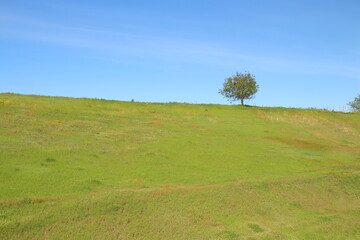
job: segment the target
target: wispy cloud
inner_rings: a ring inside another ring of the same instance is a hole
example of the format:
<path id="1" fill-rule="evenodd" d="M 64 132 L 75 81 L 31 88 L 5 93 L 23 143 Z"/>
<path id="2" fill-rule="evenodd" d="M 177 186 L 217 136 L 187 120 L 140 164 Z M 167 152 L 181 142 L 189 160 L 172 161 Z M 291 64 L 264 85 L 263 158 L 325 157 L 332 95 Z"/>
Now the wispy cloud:
<path id="1" fill-rule="evenodd" d="M 340 65 L 329 62 L 314 62 L 307 59 L 286 58 L 280 58 L 269 56 L 252 55 L 250 50 L 236 49 L 208 41 L 199 41 L 182 38 L 171 37 L 162 35 L 145 34 L 137 30 L 132 31 L 117 29 L 101 29 L 78 26 L 72 26 L 50 22 L 44 20 L 27 17 L 7 12 L 0 12 L 0 19 L 1 23 L 0 34 L 8 38 L 17 38 L 27 40 L 43 42 L 43 43 L 67 46 L 95 51 L 98 56 L 92 53 L 92 59 L 122 63 L 124 57 L 128 56 L 163 61 L 184 62 L 198 64 L 206 64 L 224 66 L 244 67 L 247 69 L 255 69 L 269 70 L 280 69 L 283 71 L 306 74 L 331 74 L 356 78 L 360 78 L 360 69 L 354 66 Z"/>

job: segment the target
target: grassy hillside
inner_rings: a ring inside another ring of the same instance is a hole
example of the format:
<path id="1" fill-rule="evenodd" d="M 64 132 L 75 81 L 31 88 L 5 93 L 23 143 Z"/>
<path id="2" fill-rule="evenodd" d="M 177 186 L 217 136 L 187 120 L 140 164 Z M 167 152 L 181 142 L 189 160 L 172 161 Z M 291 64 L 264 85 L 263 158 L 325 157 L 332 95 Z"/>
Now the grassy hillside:
<path id="1" fill-rule="evenodd" d="M 360 239 L 360 114 L 322 111 L 318 110 L 210 105 L 139 103 L 86 99 L 0 94 L 0 239 L 247 239 Z"/>

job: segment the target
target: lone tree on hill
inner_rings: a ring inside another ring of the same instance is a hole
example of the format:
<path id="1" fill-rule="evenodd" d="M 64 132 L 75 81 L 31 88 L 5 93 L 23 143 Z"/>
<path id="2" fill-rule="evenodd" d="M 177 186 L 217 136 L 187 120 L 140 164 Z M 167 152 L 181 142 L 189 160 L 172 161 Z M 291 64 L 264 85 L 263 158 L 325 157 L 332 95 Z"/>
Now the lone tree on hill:
<path id="1" fill-rule="evenodd" d="M 244 105 L 244 100 L 247 99 L 251 99 L 257 91 L 258 91 L 259 87 L 255 80 L 255 76 L 247 72 L 243 73 L 238 73 L 238 72 L 232 77 L 226 78 L 224 83 L 223 84 L 223 88 L 219 90 L 219 93 L 223 95 L 224 97 L 228 98 L 229 101 L 236 101 L 240 100 L 241 101 L 241 105 Z"/>
<path id="2" fill-rule="evenodd" d="M 352 109 L 355 112 L 360 112 L 360 93 L 357 98 L 356 96 L 354 100 L 354 101 L 349 102 L 348 104 Z"/>

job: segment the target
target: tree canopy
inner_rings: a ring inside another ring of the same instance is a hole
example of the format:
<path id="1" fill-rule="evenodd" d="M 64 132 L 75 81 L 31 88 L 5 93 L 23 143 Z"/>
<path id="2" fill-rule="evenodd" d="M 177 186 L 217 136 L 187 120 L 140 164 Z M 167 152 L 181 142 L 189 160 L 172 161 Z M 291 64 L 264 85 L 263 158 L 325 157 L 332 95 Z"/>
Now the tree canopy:
<path id="1" fill-rule="evenodd" d="M 251 99 L 255 94 L 258 91 L 259 87 L 255 79 L 255 76 L 247 72 L 243 73 L 235 72 L 237 73 L 233 76 L 225 79 L 225 80 L 223 84 L 223 88 L 219 90 L 219 93 L 223 95 L 225 97 L 230 101 L 238 101 L 240 100 L 242 105 L 244 105 L 244 100 L 247 99 Z"/>

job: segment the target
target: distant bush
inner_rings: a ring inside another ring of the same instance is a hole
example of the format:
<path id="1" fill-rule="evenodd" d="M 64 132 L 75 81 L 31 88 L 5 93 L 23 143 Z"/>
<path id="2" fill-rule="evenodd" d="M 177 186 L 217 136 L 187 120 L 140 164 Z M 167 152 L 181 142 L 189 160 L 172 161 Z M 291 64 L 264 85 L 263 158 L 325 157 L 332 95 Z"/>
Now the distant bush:
<path id="1" fill-rule="evenodd" d="M 355 112 L 360 112 L 360 94 L 356 97 L 355 97 L 354 101 L 349 102 L 348 104 L 352 109 Z"/>

